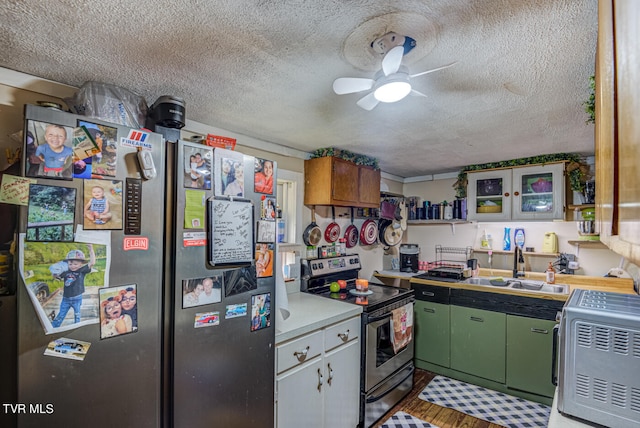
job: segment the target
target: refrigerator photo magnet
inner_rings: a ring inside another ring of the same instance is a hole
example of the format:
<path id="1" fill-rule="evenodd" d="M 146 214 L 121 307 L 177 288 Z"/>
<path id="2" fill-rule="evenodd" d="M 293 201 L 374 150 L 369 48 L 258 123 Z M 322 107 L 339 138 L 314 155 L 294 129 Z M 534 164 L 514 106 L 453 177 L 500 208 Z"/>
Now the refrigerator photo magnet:
<path id="1" fill-rule="evenodd" d="M 20 234 L 19 266 L 26 290 L 46 334 L 50 334 L 73 329 L 86 325 L 99 323 L 99 289 L 107 284 L 110 265 L 109 258 L 110 250 L 108 244 L 84 242 L 30 242 L 25 240 L 25 234 Z"/>
<path id="2" fill-rule="evenodd" d="M 136 284 L 118 286 L 100 288 L 99 293 L 100 319 L 100 335 L 101 339 L 108 338 L 137 331 L 137 305 Z"/>
<path id="3" fill-rule="evenodd" d="M 195 313 L 194 327 L 195 328 L 207 327 L 211 326 L 220 325 L 220 313 L 216 311 L 216 312 Z"/>
<path id="4" fill-rule="evenodd" d="M 107 180 L 91 179 L 84 181 L 83 225 L 84 229 L 111 230 L 119 230 L 123 228 L 122 208 L 123 204 L 123 197 L 122 192 L 123 186 L 121 180 Z"/>
<path id="5" fill-rule="evenodd" d="M 92 155 L 89 161 L 85 159 L 85 163 L 89 162 L 91 166 L 91 173 L 94 178 L 115 177 L 117 168 L 117 128 L 93 123 L 88 121 L 78 120 L 78 127 L 85 127 L 95 142 L 98 149 L 96 153 Z"/>
<path id="6" fill-rule="evenodd" d="M 258 278 L 265 277 L 269 277 L 273 276 L 273 258 L 274 244 L 260 243 L 256 245 L 256 273 Z"/>
<path id="7" fill-rule="evenodd" d="M 221 302 L 222 283 L 223 279 L 222 275 L 217 275 L 201 278 L 183 280 L 183 308 L 193 307 L 208 304 Z"/>
<path id="8" fill-rule="evenodd" d="M 270 293 L 266 293 L 262 294 L 251 296 L 251 331 L 256 331 L 270 326 L 270 308 L 271 304 L 270 299 Z"/>
<path id="9" fill-rule="evenodd" d="M 257 236 L 256 238 L 257 242 L 275 242 L 276 236 L 276 221 L 261 220 L 258 221 Z"/>
<path id="10" fill-rule="evenodd" d="M 250 266 L 237 269 L 224 271 L 224 281 L 225 297 L 227 297 L 257 289 L 256 266 Z"/>
<path id="11" fill-rule="evenodd" d="M 74 232 L 76 197 L 76 189 L 72 188 L 34 184 L 29 184 L 29 196 L 26 237 L 27 241 L 49 241 L 70 242 L 74 241 Z"/>
<path id="12" fill-rule="evenodd" d="M 31 120 L 27 120 L 27 132 L 25 138 L 25 151 L 26 155 L 25 170 L 25 176 L 71 180 L 73 171 L 73 152 L 72 148 L 73 128 L 56 124 Z"/>
<path id="13" fill-rule="evenodd" d="M 272 197 L 267 197 L 263 195 L 261 198 L 261 216 L 260 214 L 261 219 L 266 220 L 275 221 L 276 217 L 276 198 Z"/>
<path id="14" fill-rule="evenodd" d="M 254 168 L 254 191 L 257 193 L 262 193 L 270 195 L 273 195 L 274 191 L 274 182 L 275 170 L 274 161 L 256 158 Z"/>
<path id="15" fill-rule="evenodd" d="M 185 145 L 183 154 L 184 160 L 184 187 L 188 188 L 192 188 L 210 190 L 212 185 L 212 171 L 213 151 L 205 146 L 195 147 Z"/>
<path id="16" fill-rule="evenodd" d="M 214 149 L 214 192 L 215 196 L 225 196 L 244 197 L 244 154 L 233 151 L 219 148 Z"/>

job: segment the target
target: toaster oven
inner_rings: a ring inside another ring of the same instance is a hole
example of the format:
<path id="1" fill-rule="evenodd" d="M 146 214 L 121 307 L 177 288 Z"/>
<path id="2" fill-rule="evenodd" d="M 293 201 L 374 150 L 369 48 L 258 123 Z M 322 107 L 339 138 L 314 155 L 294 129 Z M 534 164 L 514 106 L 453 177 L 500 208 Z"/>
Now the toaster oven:
<path id="1" fill-rule="evenodd" d="M 610 427 L 623 428 L 640 426 L 640 296 L 580 289 L 573 292 L 563 309 L 559 332 L 558 399 L 558 410 L 563 414 Z"/>

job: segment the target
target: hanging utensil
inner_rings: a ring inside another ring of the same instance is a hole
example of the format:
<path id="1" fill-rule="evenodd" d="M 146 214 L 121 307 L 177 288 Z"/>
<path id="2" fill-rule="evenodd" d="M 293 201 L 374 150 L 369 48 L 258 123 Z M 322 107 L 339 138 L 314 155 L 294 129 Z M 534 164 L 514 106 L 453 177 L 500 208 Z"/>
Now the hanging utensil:
<path id="1" fill-rule="evenodd" d="M 376 242 L 378 233 L 376 222 L 370 219 L 366 219 L 363 225 L 360 232 L 360 241 L 362 245 L 372 245 Z"/>
<path id="2" fill-rule="evenodd" d="M 332 214 L 332 222 L 326 227 L 324 235 L 326 241 L 330 243 L 336 242 L 340 236 L 340 227 L 335 221 L 335 207 L 331 206 Z"/>
<path id="3" fill-rule="evenodd" d="M 303 233 L 303 240 L 306 246 L 317 246 L 320 242 L 322 235 L 320 227 L 316 224 L 315 211 L 315 205 L 312 208 L 312 222 L 308 225 Z"/>
<path id="4" fill-rule="evenodd" d="M 344 236 L 346 240 L 346 248 L 352 248 L 357 244 L 358 240 L 358 232 L 357 228 L 354 224 L 353 206 L 351 209 L 351 224 L 346 228 Z"/>

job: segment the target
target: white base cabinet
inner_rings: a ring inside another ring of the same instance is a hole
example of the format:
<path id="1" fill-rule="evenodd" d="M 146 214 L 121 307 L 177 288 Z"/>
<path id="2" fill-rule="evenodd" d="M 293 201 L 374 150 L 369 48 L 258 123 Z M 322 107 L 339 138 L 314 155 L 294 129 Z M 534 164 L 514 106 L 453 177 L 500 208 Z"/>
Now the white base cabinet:
<path id="1" fill-rule="evenodd" d="M 359 417 L 360 360 L 360 315 L 291 340 L 276 347 L 276 424 L 277 428 L 353 428 L 357 426 Z"/>

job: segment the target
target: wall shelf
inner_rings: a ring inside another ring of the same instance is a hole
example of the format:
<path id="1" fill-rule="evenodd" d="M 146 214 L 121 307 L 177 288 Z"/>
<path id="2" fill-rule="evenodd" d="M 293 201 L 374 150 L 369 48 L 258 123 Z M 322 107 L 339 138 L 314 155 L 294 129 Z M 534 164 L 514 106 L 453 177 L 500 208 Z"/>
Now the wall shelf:
<path id="1" fill-rule="evenodd" d="M 569 207 L 569 209 L 575 210 L 576 209 L 591 208 L 595 208 L 595 204 L 577 204 L 579 205 L 570 204 Z"/>
<path id="2" fill-rule="evenodd" d="M 453 220 L 407 220 L 407 224 L 410 225 L 432 225 L 453 224 L 463 224 L 470 223 L 470 221 L 464 220 L 457 219 Z"/>
<path id="3" fill-rule="evenodd" d="M 609 248 L 599 240 L 569 240 L 568 243 L 575 246 L 580 247 L 601 248 Z"/>
<path id="4" fill-rule="evenodd" d="M 542 257 L 558 257 L 560 253 L 551 253 L 535 252 L 531 252 L 523 251 L 523 255 L 527 256 Z M 498 255 L 502 254 L 507 255 L 513 255 L 513 251 L 495 250 L 491 250 L 493 254 Z M 488 253 L 490 250 L 482 248 L 480 249 L 474 249 L 473 251 L 477 253 Z"/>

